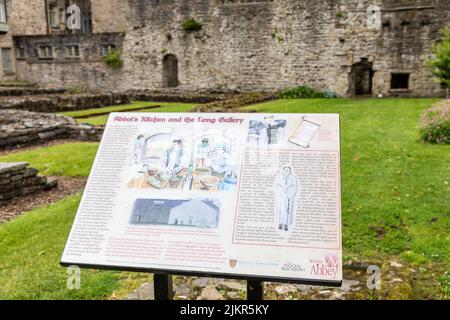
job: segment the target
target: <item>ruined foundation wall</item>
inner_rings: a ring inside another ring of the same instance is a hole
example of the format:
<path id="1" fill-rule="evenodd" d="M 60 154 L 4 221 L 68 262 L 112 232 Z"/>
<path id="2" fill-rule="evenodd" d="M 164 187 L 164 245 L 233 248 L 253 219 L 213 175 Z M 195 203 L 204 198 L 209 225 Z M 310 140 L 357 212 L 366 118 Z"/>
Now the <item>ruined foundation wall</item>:
<path id="1" fill-rule="evenodd" d="M 6 203 L 16 197 L 23 196 L 36 193 L 56 187 L 59 182 L 55 179 L 50 179 L 38 175 L 38 169 L 30 168 L 28 163 L 22 162 L 20 163 L 0 163 L 0 206 Z"/>
<path id="2" fill-rule="evenodd" d="M 45 143 L 57 139 L 63 139 L 67 138 L 85 141 L 100 141 L 103 131 L 103 127 L 97 127 L 87 124 L 78 124 L 76 120 L 69 117 L 60 116 L 56 114 L 36 113 L 18 110 L 0 110 L 0 150 L 14 148 L 18 148 L 30 145 L 35 145 Z"/>
<path id="3" fill-rule="evenodd" d="M 46 112 L 63 112 L 79 110 L 83 110 L 97 108 L 101 108 L 106 106 L 119 105 L 130 103 L 130 96 L 126 93 L 100 93 L 60 94 L 56 93 L 56 94 L 33 95 L 17 96 L 13 97 L 9 96 L 4 97 L 0 96 L 0 110 L 22 110 L 45 113 Z M 53 90 L 45 90 L 49 92 Z"/>

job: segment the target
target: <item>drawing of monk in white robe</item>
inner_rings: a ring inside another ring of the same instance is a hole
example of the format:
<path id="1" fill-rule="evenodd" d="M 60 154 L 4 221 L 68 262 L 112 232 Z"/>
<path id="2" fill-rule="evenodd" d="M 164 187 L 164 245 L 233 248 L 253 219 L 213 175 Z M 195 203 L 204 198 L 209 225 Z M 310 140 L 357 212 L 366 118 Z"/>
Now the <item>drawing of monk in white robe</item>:
<path id="1" fill-rule="evenodd" d="M 289 231 L 289 227 L 293 224 L 293 220 L 295 212 L 295 199 L 299 188 L 298 183 L 297 177 L 292 173 L 292 169 L 289 167 L 285 167 L 282 172 L 279 173 L 276 179 L 276 194 L 275 192 L 276 200 L 276 214 L 278 215 L 279 225 L 279 230 Z"/>
<path id="2" fill-rule="evenodd" d="M 135 165 L 140 163 L 141 161 L 141 157 L 143 149 L 145 142 L 144 135 L 139 135 L 135 142 L 132 154 L 131 164 Z"/>

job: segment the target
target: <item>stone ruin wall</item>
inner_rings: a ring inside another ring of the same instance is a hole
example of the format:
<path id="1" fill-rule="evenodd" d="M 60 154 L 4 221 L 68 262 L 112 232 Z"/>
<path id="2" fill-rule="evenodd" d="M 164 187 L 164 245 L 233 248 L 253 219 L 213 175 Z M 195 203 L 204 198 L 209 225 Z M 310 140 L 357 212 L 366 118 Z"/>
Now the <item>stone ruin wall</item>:
<path id="1" fill-rule="evenodd" d="M 429 55 L 429 46 L 439 38 L 438 29 L 450 24 L 449 1 L 391 1 L 344 0 L 339 1 L 317 0 L 287 1 L 193 1 L 188 2 L 129 0 L 133 24 L 129 25 L 124 48 L 126 53 L 125 68 L 132 78 L 127 82 L 131 87 L 144 84 L 149 87 L 157 88 L 162 86 L 162 60 L 164 55 L 173 54 L 178 57 L 181 87 L 192 89 L 211 88 L 234 90 L 273 90 L 301 84 L 335 91 L 340 95 L 349 95 L 351 66 L 365 58 L 374 64 L 374 94 L 389 94 L 391 72 L 411 72 L 410 90 L 417 96 L 441 94 L 440 88 L 424 65 Z M 390 24 L 379 30 L 369 30 L 366 25 L 366 10 L 372 2 L 384 8 L 383 21 Z M 186 33 L 180 25 L 191 15 L 203 24 L 203 30 L 196 33 Z M 411 9 L 422 4 L 424 9 Z M 435 9 L 426 6 L 435 3 Z M 169 32 L 173 40 L 166 39 Z"/>
<path id="2" fill-rule="evenodd" d="M 127 93 L 101 93 L 99 94 L 70 94 L 36 95 L 32 95 L 13 97 L 0 97 L 0 110 L 14 109 L 37 112 L 64 112 L 82 110 L 100 108 L 107 106 L 120 105 L 130 103 L 130 95 Z"/>
<path id="3" fill-rule="evenodd" d="M 84 141 L 100 141 L 103 131 L 103 127 L 97 127 L 90 125 L 77 123 L 75 119 L 51 113 L 35 113 L 26 111 L 14 110 L 0 110 L 0 150 L 16 148 L 25 146 L 45 143 L 57 139 L 74 139 Z"/>
<path id="4" fill-rule="evenodd" d="M 12 35 L 41 35 L 47 33 L 47 28 L 45 2 L 44 0 L 8 0 L 5 2 L 9 3 L 8 18 L 8 22 Z"/>
<path id="5" fill-rule="evenodd" d="M 102 60 L 101 49 L 102 45 L 115 44 L 118 48 L 122 47 L 123 36 L 117 33 L 101 33 L 99 34 L 58 35 L 24 36 L 17 36 L 14 38 L 15 46 L 26 48 L 26 59 L 17 59 L 16 64 L 16 69 L 18 78 L 29 81 L 33 83 L 43 84 L 47 87 L 58 87 L 65 86 L 71 88 L 98 90 L 105 91 L 116 91 L 124 80 L 124 74 L 119 70 L 115 70 L 106 65 Z M 43 45 L 51 45 L 54 51 L 54 58 L 50 60 L 39 58 L 36 49 Z M 79 44 L 81 57 L 79 59 L 66 57 L 66 45 Z"/>
<path id="6" fill-rule="evenodd" d="M 29 168 L 29 164 L 24 162 L 19 163 L 0 163 L 0 206 L 15 198 L 15 197 L 24 196 L 36 193 L 56 187 L 59 181 L 53 178 L 48 178 L 38 175 L 38 170 L 33 168 Z"/>
<path id="7" fill-rule="evenodd" d="M 127 31 L 127 21 L 129 9 L 128 4 L 126 0 L 91 0 L 92 18 L 93 33 L 107 33 L 111 32 L 122 33 Z"/>
<path id="8" fill-rule="evenodd" d="M 13 73 L 9 75 L 4 73 L 2 64 L 0 62 L 0 80 L 15 80 L 17 71 L 14 58 L 16 54 L 13 42 L 13 36 L 26 34 L 29 35 L 41 35 L 47 33 L 47 27 L 45 9 L 45 1 L 41 0 L 7 0 L 5 1 L 7 16 L 7 23 L 10 31 L 5 34 L 0 34 L 0 48 L 11 48 L 12 50 Z"/>
<path id="9" fill-rule="evenodd" d="M 36 77 L 42 83 L 58 85 L 86 85 L 92 88 L 106 90 L 113 88 L 120 90 L 139 89 L 159 89 L 163 87 L 163 57 L 169 54 L 175 55 L 178 61 L 180 89 L 193 90 L 210 90 L 271 91 L 297 85 L 308 85 L 324 90 L 332 90 L 343 96 L 352 95 L 352 65 L 364 59 L 373 64 L 373 94 L 392 95 L 390 84 L 392 71 L 410 73 L 410 90 L 404 95 L 423 96 L 441 95 L 443 91 L 425 66 L 425 62 L 430 55 L 429 47 L 439 38 L 439 30 L 446 25 L 450 25 L 450 0 L 333 0 L 288 0 L 284 1 L 218 0 L 209 1 L 201 0 L 180 1 L 176 0 L 134 0 L 122 1 L 92 0 L 94 32 L 116 32 L 124 34 L 122 46 L 123 50 L 124 68 L 119 71 L 112 71 L 102 62 L 80 61 L 71 69 L 68 64 L 54 63 L 43 64 L 23 62 L 18 63 L 19 75 L 24 78 Z M 367 17 L 366 10 L 373 3 L 383 9 L 383 27 L 379 30 L 368 30 L 366 23 Z M 185 32 L 181 24 L 190 17 L 194 17 L 204 25 L 200 32 Z"/>
<path id="10" fill-rule="evenodd" d="M 9 32 L 5 34 L 0 34 L 0 47 L 3 48 L 13 48 L 12 34 Z M 0 80 L 14 80 L 15 76 L 13 74 L 9 75 L 4 72 L 2 63 L 0 63 Z M 5 2 L 6 9 L 7 13 L 11 11 L 11 4 L 10 0 Z M 14 58 L 13 61 L 13 71 L 15 71 Z"/>

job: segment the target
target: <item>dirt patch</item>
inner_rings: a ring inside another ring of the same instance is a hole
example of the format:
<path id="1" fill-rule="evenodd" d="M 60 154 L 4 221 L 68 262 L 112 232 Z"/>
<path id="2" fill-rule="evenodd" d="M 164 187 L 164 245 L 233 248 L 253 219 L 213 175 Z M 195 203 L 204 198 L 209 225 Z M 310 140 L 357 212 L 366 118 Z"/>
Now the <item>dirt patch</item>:
<path id="1" fill-rule="evenodd" d="M 57 177 L 59 182 L 57 188 L 31 195 L 17 198 L 0 207 L 0 223 L 8 221 L 12 219 L 36 208 L 48 205 L 80 192 L 84 189 L 86 182 L 86 178 L 79 178 Z"/>

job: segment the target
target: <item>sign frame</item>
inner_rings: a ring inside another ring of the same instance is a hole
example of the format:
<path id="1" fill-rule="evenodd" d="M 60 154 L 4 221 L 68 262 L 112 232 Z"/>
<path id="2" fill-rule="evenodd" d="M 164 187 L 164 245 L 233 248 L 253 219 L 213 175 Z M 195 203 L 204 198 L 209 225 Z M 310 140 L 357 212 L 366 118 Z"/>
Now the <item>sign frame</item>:
<path id="1" fill-rule="evenodd" d="M 172 275 L 182 276 L 197 277 L 220 278 L 227 279 L 244 280 L 248 282 L 249 296 L 255 298 L 250 300 L 258 300 L 262 282 L 272 282 L 294 284 L 317 286 L 336 287 L 341 287 L 343 280 L 328 280 L 301 278 L 273 276 L 263 276 L 235 273 L 205 272 L 190 270 L 165 269 L 142 267 L 133 267 L 116 265 L 80 263 L 63 261 L 63 256 L 61 256 L 59 264 L 64 267 L 76 266 L 85 269 L 91 269 L 117 271 L 146 273 L 155 274 L 155 296 L 159 296 L 162 284 L 163 286 L 172 285 L 170 280 Z M 339 154 L 338 159 L 340 165 L 342 162 L 342 151 L 341 120 L 338 116 L 339 136 Z M 340 228 L 341 232 L 340 243 L 341 243 L 340 250 L 343 251 L 342 238 L 342 189 L 339 195 L 340 207 Z M 339 184 L 342 185 L 342 177 L 341 166 L 339 166 Z M 163 292 L 162 297 L 163 300 L 171 299 L 170 292 L 166 296 Z M 250 112 L 248 113 L 239 113 L 245 115 L 256 115 Z M 169 113 L 164 114 L 180 115 L 180 113 Z M 203 113 L 197 113 L 194 115 L 206 115 Z M 100 151 L 97 150 L 96 161 Z M 323 115 L 331 115 L 328 113 L 323 113 Z M 110 118 L 115 114 L 111 113 Z M 344 267 L 340 266 L 341 270 Z M 321 115 L 319 112 L 317 115 Z"/>

